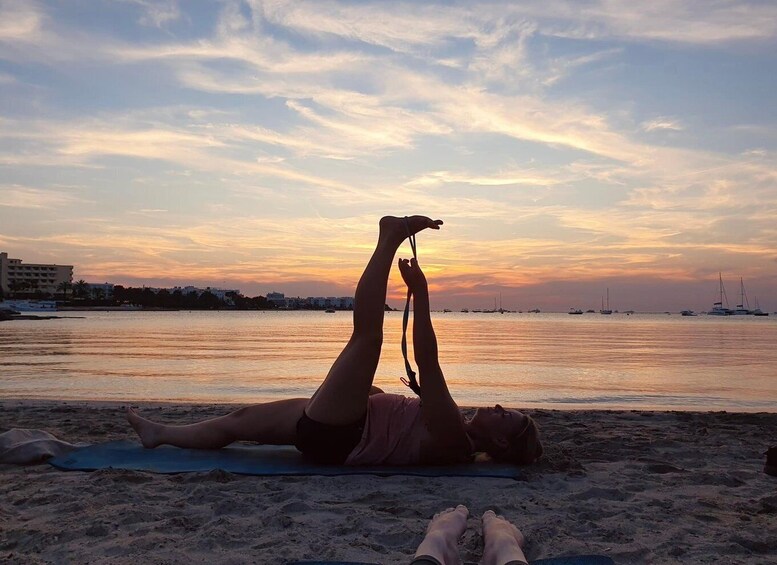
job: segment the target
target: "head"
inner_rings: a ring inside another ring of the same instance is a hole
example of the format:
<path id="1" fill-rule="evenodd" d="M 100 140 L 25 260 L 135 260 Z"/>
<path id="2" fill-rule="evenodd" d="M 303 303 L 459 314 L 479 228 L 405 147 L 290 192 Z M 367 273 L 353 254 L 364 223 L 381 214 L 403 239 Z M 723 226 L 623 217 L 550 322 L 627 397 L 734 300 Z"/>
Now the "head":
<path id="1" fill-rule="evenodd" d="M 509 462 L 522 465 L 531 464 L 542 455 L 543 450 L 539 435 L 538 427 L 532 418 L 518 411 L 504 408 L 498 404 L 491 408 L 478 408 L 467 424 L 467 433 L 474 442 L 476 450 L 485 452 L 494 459 L 501 462 Z"/>

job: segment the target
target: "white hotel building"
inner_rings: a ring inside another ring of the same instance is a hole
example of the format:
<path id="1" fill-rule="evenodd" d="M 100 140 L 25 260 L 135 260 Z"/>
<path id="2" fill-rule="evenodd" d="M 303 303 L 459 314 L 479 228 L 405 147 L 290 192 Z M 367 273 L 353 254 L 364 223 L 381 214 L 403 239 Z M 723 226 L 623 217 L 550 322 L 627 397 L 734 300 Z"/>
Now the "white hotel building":
<path id="1" fill-rule="evenodd" d="M 322 309 L 324 308 L 349 309 L 353 310 L 354 302 L 354 297 L 315 297 L 299 298 L 285 297 L 284 293 L 275 292 L 271 292 L 266 295 L 266 300 L 280 309 L 296 309 L 315 308 Z"/>
<path id="2" fill-rule="evenodd" d="M 30 283 L 29 287 L 23 291 L 28 292 L 39 290 L 45 294 L 54 294 L 58 292 L 57 287 L 64 282 L 72 283 L 73 265 L 39 264 L 25 264 L 19 259 L 9 258 L 7 252 L 1 252 L 0 257 L 0 288 L 5 296 L 21 283 Z"/>

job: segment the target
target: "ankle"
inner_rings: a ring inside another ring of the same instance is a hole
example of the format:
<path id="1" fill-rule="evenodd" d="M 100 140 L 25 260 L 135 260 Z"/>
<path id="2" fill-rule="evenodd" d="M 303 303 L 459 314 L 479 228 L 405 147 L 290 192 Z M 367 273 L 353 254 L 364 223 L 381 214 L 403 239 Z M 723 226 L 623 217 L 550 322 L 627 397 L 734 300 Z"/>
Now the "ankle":
<path id="1" fill-rule="evenodd" d="M 452 555 L 455 555 L 457 551 L 457 540 L 451 538 L 448 533 L 440 530 L 434 530 L 427 533 L 424 539 L 417 549 L 416 556 L 433 556 L 445 564 L 449 563 Z"/>
<path id="2" fill-rule="evenodd" d="M 513 561 L 526 561 L 522 548 L 514 536 L 506 532 L 491 532 L 486 540 L 484 544 L 483 561 L 483 565 L 496 565 Z"/>

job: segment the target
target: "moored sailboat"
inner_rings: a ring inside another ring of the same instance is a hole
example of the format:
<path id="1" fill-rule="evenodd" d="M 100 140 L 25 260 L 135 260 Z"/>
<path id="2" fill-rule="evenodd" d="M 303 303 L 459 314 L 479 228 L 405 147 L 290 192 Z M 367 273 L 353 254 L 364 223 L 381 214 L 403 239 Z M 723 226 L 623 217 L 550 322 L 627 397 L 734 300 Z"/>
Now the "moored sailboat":
<path id="1" fill-rule="evenodd" d="M 731 311 L 731 315 L 750 315 L 751 313 L 749 307 L 749 303 L 745 291 L 742 277 L 740 277 L 740 300 L 735 309 Z M 744 306 L 747 305 L 747 307 Z"/>
<path id="2" fill-rule="evenodd" d="M 609 288 L 607 288 L 606 291 L 606 309 L 605 306 L 605 300 L 603 296 L 602 299 L 602 307 L 600 310 L 600 314 L 604 315 L 608 315 L 612 314 L 612 311 L 609 306 Z"/>
<path id="3" fill-rule="evenodd" d="M 752 315 L 757 316 L 769 316 L 769 312 L 764 312 L 760 309 L 757 297 L 755 299 L 755 307 L 751 312 Z"/>
<path id="4" fill-rule="evenodd" d="M 722 279 L 722 275 L 723 274 L 719 273 L 719 300 L 713 304 L 713 308 L 706 315 L 719 316 L 726 316 L 731 315 L 732 311 L 728 308 L 723 306 L 724 296 L 727 304 L 727 299 Z"/>

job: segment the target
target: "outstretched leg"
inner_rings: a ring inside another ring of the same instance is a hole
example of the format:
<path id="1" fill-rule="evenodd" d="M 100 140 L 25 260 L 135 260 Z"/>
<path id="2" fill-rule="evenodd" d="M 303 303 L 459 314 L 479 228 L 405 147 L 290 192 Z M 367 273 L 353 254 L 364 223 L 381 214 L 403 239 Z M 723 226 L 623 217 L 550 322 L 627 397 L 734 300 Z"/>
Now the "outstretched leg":
<path id="1" fill-rule="evenodd" d="M 485 540 L 484 549 L 481 565 L 516 565 L 528 563 L 522 549 L 525 544 L 525 538 L 518 528 L 502 517 L 496 515 L 493 511 L 489 510 L 484 513 L 482 518 L 483 534 Z"/>
<path id="2" fill-rule="evenodd" d="M 466 522 L 469 510 L 463 505 L 459 505 L 455 509 L 449 508 L 435 515 L 428 526 L 426 536 L 418 547 L 412 565 L 427 565 L 437 562 L 441 565 L 448 565 L 460 563 L 457 545 L 459 539 L 466 529 Z"/>
<path id="3" fill-rule="evenodd" d="M 396 251 L 406 237 L 427 228 L 438 229 L 442 222 L 422 216 L 413 216 L 406 219 L 387 216 L 380 220 L 377 246 L 356 287 L 353 318 L 354 327 L 351 338 L 331 368 L 327 376 L 304 410 L 310 418 L 320 423 L 332 425 L 348 425 L 358 420 L 364 415 L 371 386 L 379 360 L 383 337 L 383 325 L 388 278 Z"/>
<path id="4" fill-rule="evenodd" d="M 132 408 L 127 409 L 127 419 L 139 436 L 144 447 L 151 448 L 166 444 L 184 448 L 207 449 L 218 449 L 236 441 L 255 441 L 262 444 L 277 445 L 294 445 L 296 441 L 296 425 L 302 414 L 308 398 L 296 398 L 254 405 L 238 409 L 224 416 L 186 425 L 170 425 L 154 422 L 142 417 Z"/>

